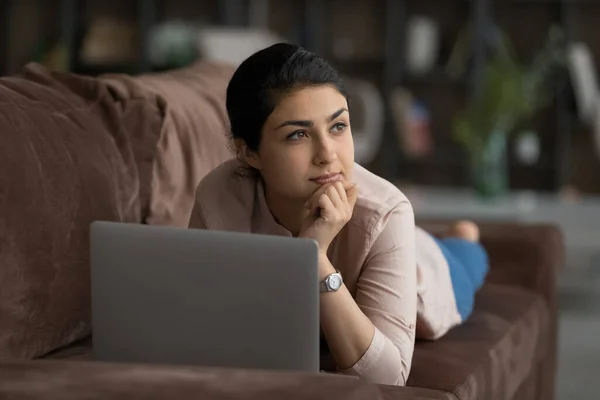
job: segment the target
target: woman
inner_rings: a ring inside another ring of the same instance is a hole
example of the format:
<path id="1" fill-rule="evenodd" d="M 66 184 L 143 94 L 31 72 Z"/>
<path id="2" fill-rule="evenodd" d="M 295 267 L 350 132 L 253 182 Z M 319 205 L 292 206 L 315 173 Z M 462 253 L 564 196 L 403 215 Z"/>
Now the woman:
<path id="1" fill-rule="evenodd" d="M 321 284 L 320 314 L 324 349 L 334 364 L 330 368 L 342 373 L 360 376 L 376 383 L 404 385 L 409 374 L 417 328 L 417 311 L 425 298 L 418 293 L 418 286 L 423 284 L 416 269 L 418 249 L 427 264 L 449 269 L 440 243 L 415 227 L 411 203 L 396 187 L 354 163 L 354 151 L 346 91 L 338 74 L 325 60 L 292 44 L 277 44 L 254 54 L 240 65 L 227 88 L 227 109 L 238 156 L 210 172 L 198 187 L 196 201 L 189 224 L 191 228 L 215 229 L 310 238 L 317 241 L 319 249 L 319 277 Z M 476 245 L 478 233 L 476 226 L 464 222 L 456 227 L 460 242 Z M 422 324 L 422 338 L 439 336 L 440 329 L 434 332 L 428 324 Z"/>

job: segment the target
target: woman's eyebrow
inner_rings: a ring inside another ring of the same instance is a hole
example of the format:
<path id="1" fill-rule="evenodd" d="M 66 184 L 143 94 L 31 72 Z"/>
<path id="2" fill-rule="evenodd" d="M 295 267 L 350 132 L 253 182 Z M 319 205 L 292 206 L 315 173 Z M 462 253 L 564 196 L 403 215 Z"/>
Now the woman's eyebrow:
<path id="1" fill-rule="evenodd" d="M 286 126 L 292 126 L 311 127 L 313 126 L 313 122 L 309 120 L 290 120 L 284 122 L 276 127 L 275 129 L 279 129 Z M 345 108 L 341 108 L 334 113 L 328 118 L 328 122 L 332 121 L 338 117 L 344 112 L 348 112 L 349 111 Z"/>
<path id="2" fill-rule="evenodd" d="M 330 122 L 337 118 L 338 117 L 344 112 L 348 112 L 349 111 L 345 108 L 341 108 L 330 116 L 328 120 Z"/>
<path id="3" fill-rule="evenodd" d="M 311 127 L 313 126 L 313 122 L 308 120 L 289 120 L 277 126 L 276 129 L 279 129 L 286 126 L 294 126 Z"/>

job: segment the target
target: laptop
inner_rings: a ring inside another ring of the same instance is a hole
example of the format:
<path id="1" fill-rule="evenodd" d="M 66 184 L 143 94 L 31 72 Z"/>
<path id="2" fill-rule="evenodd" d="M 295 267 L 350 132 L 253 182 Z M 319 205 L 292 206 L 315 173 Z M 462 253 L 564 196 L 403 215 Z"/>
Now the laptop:
<path id="1" fill-rule="evenodd" d="M 98 221 L 91 224 L 91 287 L 93 340 L 93 358 L 98 361 L 151 363 L 312 372 L 319 372 L 319 302 L 317 246 L 313 240 L 285 237 Z"/>

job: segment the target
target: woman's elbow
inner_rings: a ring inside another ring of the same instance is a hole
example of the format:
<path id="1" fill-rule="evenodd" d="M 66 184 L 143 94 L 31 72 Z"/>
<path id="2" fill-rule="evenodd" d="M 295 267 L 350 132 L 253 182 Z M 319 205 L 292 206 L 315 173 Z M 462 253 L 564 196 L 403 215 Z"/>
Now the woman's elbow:
<path id="1" fill-rule="evenodd" d="M 396 381 L 392 384 L 395 386 L 406 386 L 406 385 L 408 378 L 408 372 L 402 372 L 397 376 Z"/>
<path id="2" fill-rule="evenodd" d="M 411 368 L 411 362 L 406 362 L 400 351 L 398 351 L 397 357 L 394 357 L 394 362 L 383 363 L 380 367 L 378 373 L 371 377 L 371 381 L 378 384 L 396 386 L 406 386 Z"/>
<path id="3" fill-rule="evenodd" d="M 408 379 L 409 371 L 408 369 L 403 367 L 395 374 L 386 378 L 384 382 L 379 382 L 379 384 L 395 386 L 406 386 L 406 384 Z"/>
<path id="4" fill-rule="evenodd" d="M 360 361 L 348 370 L 339 372 L 357 376 L 376 384 L 395 386 L 406 386 L 409 374 L 411 369 L 414 346 L 400 346 L 394 343 L 388 338 L 384 336 L 377 330 L 370 348 Z"/>

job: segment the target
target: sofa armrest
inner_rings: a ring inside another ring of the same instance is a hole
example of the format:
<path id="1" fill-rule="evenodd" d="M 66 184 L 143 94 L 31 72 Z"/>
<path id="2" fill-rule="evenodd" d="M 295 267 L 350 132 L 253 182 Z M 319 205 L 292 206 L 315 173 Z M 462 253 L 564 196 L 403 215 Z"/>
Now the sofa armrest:
<path id="1" fill-rule="evenodd" d="M 216 368 L 109 363 L 85 361 L 52 361 L 40 360 L 0 364 L 0 398 L 55 399 L 180 399 L 259 400 L 282 399 L 299 400 L 310 399 L 333 400 L 337 399 L 352 400 L 364 400 L 445 399 L 445 393 L 424 389 L 399 387 L 383 392 L 379 386 L 357 378 L 330 374 L 316 374 Z"/>
<path id="2" fill-rule="evenodd" d="M 557 274 L 564 264 L 565 251 L 562 233 L 557 226 L 543 224 L 507 223 L 476 221 L 481 229 L 481 241 L 489 254 L 490 262 L 490 272 L 485 282 L 517 286 L 522 287 L 540 294 L 545 298 L 551 308 L 555 303 Z M 423 220 L 417 222 L 422 228 L 435 235 L 440 235 L 449 225 L 451 221 L 437 220 Z"/>
<path id="3" fill-rule="evenodd" d="M 489 255 L 491 268 L 486 282 L 522 287 L 540 295 L 545 301 L 551 318 L 547 326 L 548 336 L 546 354 L 540 363 L 541 367 L 538 378 L 540 392 L 538 398 L 553 398 L 554 387 L 550 383 L 555 381 L 557 360 L 557 342 L 558 322 L 557 291 L 556 287 L 558 271 L 564 266 L 565 252 L 564 238 L 559 228 L 554 225 L 515 223 L 505 223 L 476 221 L 481 229 L 481 240 Z M 435 235 L 441 234 L 449 225 L 449 221 L 431 220 L 416 221 L 422 227 Z"/>

